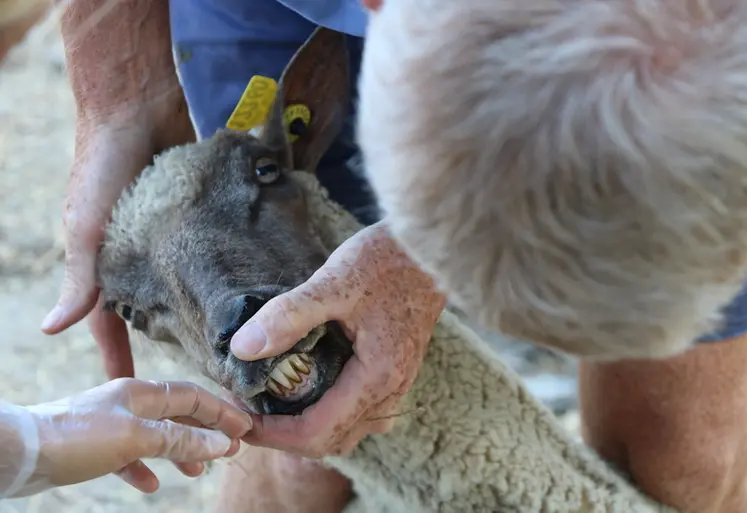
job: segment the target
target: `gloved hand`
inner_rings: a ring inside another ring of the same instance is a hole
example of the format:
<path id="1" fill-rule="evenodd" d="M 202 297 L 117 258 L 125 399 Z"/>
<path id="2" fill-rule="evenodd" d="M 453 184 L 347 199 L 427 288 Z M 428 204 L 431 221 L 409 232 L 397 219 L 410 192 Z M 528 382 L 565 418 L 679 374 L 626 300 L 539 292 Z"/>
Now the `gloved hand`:
<path id="1" fill-rule="evenodd" d="M 251 429 L 251 419 L 245 413 L 195 384 L 184 382 L 153 382 L 125 378 L 115 380 L 80 394 L 54 402 L 25 407 L 5 403 L 0 405 L 0 497 L 18 497 L 40 492 L 52 487 L 79 483 L 115 472 L 127 482 L 145 493 L 158 489 L 158 479 L 139 458 L 160 458 L 199 466 L 197 474 L 202 472 L 202 462 L 235 454 L 239 448 L 239 439 Z"/>

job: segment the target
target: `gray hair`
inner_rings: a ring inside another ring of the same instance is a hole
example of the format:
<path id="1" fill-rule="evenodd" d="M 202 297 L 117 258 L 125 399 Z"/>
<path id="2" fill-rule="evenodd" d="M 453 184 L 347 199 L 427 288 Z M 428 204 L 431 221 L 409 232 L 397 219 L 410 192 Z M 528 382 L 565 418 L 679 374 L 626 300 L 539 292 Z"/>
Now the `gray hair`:
<path id="1" fill-rule="evenodd" d="M 401 0 L 387 2 L 371 20 L 360 81 L 359 137 L 367 173 L 394 233 L 414 258 L 433 275 L 455 303 L 491 329 L 581 355 L 607 359 L 668 356 L 685 350 L 700 335 L 719 326 L 721 308 L 740 290 L 747 266 L 747 4 L 737 0 L 462 0 Z"/>

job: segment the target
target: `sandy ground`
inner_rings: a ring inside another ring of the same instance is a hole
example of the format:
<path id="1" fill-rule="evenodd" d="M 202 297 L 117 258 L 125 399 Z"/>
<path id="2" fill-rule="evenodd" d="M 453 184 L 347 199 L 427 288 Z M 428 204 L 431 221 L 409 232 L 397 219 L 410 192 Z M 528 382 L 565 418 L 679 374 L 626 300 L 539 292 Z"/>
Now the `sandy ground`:
<path id="1" fill-rule="evenodd" d="M 0 346 L 3 356 L 0 360 L 0 398 L 24 404 L 57 399 L 100 384 L 106 380 L 96 346 L 83 323 L 58 336 L 48 337 L 39 332 L 39 324 L 56 299 L 62 277 L 63 241 L 60 215 L 69 166 L 73 156 L 73 137 L 74 107 L 66 78 L 55 18 L 50 18 L 30 33 L 27 39 L 11 53 L 0 68 L 0 327 Z M 68 511 L 78 513 L 129 513 L 133 512 L 200 513 L 211 511 L 220 476 L 226 462 L 220 462 L 199 479 L 186 479 L 168 464 L 156 462 L 151 465 L 161 479 L 161 489 L 153 495 L 143 495 L 111 476 L 83 484 L 55 490 L 27 499 L 0 502 L 0 513 Z M 530 389 L 554 407 L 571 430 L 576 431 L 573 363 L 527 346 L 493 338 L 508 362 L 525 376 Z M 171 362 L 136 345 L 137 377 L 165 379 L 182 379 L 186 376 Z"/>

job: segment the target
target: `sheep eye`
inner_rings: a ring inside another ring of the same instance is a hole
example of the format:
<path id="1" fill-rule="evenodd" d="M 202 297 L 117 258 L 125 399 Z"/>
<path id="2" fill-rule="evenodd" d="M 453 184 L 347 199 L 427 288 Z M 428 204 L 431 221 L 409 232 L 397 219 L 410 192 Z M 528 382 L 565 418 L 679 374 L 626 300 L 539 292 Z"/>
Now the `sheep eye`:
<path id="1" fill-rule="evenodd" d="M 117 302 L 115 306 L 115 311 L 118 316 L 124 320 L 130 322 L 132 319 L 133 310 L 132 307 L 128 305 L 121 302 Z"/>
<path id="2" fill-rule="evenodd" d="M 278 166 L 272 159 L 266 158 L 260 158 L 257 162 L 255 168 L 256 176 L 260 184 L 267 185 L 275 182 L 280 176 L 280 171 Z"/>

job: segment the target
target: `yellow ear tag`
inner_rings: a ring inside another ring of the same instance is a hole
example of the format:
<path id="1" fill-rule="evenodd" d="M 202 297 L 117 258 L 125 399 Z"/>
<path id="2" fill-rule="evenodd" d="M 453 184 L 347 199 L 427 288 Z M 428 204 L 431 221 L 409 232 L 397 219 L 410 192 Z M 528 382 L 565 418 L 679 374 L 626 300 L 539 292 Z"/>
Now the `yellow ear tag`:
<path id="1" fill-rule="evenodd" d="M 294 142 L 302 135 L 301 131 L 307 129 L 311 120 L 311 112 L 307 106 L 300 104 L 294 104 L 287 107 L 284 112 L 284 120 L 290 143 Z"/>
<path id="2" fill-rule="evenodd" d="M 242 131 L 248 131 L 264 123 L 271 109 L 278 87 L 277 83 L 271 78 L 255 75 L 251 79 L 237 104 L 226 125 L 227 129 Z"/>

